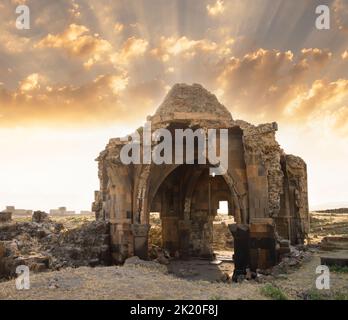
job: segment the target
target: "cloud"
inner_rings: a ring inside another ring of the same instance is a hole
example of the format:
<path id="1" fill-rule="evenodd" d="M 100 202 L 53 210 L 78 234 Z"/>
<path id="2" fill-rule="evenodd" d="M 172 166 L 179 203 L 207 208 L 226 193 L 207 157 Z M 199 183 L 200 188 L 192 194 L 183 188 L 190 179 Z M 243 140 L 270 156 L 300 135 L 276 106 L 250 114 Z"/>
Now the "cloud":
<path id="1" fill-rule="evenodd" d="M 173 57 L 178 56 L 188 59 L 195 57 L 197 53 L 202 52 L 213 52 L 227 50 L 226 46 L 219 48 L 218 44 L 207 39 L 195 40 L 190 39 L 185 36 L 179 38 L 175 37 L 161 37 L 159 44 L 157 47 L 151 50 L 152 55 L 166 63 L 168 61 Z M 224 44 L 228 46 L 234 43 L 231 40 Z"/>
<path id="2" fill-rule="evenodd" d="M 116 75 L 107 74 L 97 76 L 93 81 L 80 86 L 64 85 L 51 85 L 46 82 L 43 76 L 36 73 L 28 76 L 20 82 L 18 88 L 13 91 L 6 90 L 5 87 L 0 85 L 0 113 L 2 116 L 0 119 L 2 126 L 10 126 L 18 124 L 31 124 L 68 123 L 85 123 L 89 121 L 93 124 L 123 117 L 122 108 L 120 104 L 120 99 L 121 95 L 128 86 L 128 77 L 123 74 Z"/>
<path id="3" fill-rule="evenodd" d="M 97 62 L 100 61 L 105 54 L 111 51 L 112 47 L 110 43 L 102 38 L 97 34 L 90 35 L 88 28 L 82 25 L 70 24 L 68 28 L 61 33 L 55 35 L 49 34 L 37 43 L 35 47 L 40 48 L 56 48 L 65 50 L 70 56 L 81 57 L 89 57 L 85 65 L 86 67 L 90 67 Z"/>
<path id="4" fill-rule="evenodd" d="M 217 87 L 224 91 L 224 97 L 236 111 L 253 114 L 258 113 L 261 119 L 264 114 L 275 116 L 281 113 L 281 107 L 289 97 L 297 94 L 298 88 L 295 81 L 299 82 L 308 68 L 308 63 L 304 63 L 303 60 L 298 63 L 294 62 L 294 54 L 290 51 L 282 52 L 275 50 L 268 50 L 261 49 L 247 54 L 240 58 L 232 57 L 225 62 L 222 73 L 218 77 L 217 82 Z"/>
<path id="5" fill-rule="evenodd" d="M 260 49 L 247 54 L 240 58 L 233 57 L 228 60 L 218 78 L 216 87 L 227 106 L 231 106 L 231 111 L 256 122 L 270 121 L 275 120 L 290 123 L 296 123 L 309 124 L 313 118 L 319 119 L 332 118 L 342 113 L 336 113 L 348 99 L 348 79 L 338 79 L 332 82 L 320 77 L 323 69 L 328 63 L 333 55 L 330 51 L 313 48 L 301 50 L 299 54 L 295 55 L 290 51 L 283 52 L 276 50 L 270 50 Z M 334 123 L 333 130 L 338 126 Z"/>
<path id="6" fill-rule="evenodd" d="M 225 11 L 224 2 L 221 0 L 217 0 L 213 5 L 209 5 L 209 3 L 206 7 L 207 11 L 210 16 L 216 16 L 221 14 Z"/>
<path id="7" fill-rule="evenodd" d="M 82 25 L 70 24 L 68 28 L 61 33 L 55 35 L 49 34 L 47 36 L 37 43 L 36 48 L 55 48 L 62 49 L 70 55 L 74 57 L 85 58 L 84 62 L 84 66 L 88 69 L 97 63 L 108 64 L 114 65 L 116 67 L 123 66 L 127 66 L 132 59 L 138 57 L 143 56 L 147 49 L 148 45 L 148 41 L 133 36 L 129 38 L 122 44 L 120 49 L 116 50 L 109 41 L 101 38 L 99 34 L 95 34 L 91 35 L 89 29 Z M 123 24 L 116 24 L 113 29 L 120 33 L 123 28 Z"/>
<path id="8" fill-rule="evenodd" d="M 124 30 L 124 25 L 121 23 L 115 23 L 113 29 L 116 33 L 120 33 L 121 32 Z"/>
<path id="9" fill-rule="evenodd" d="M 300 99 L 298 99 L 298 105 L 294 108 L 293 113 L 296 117 L 297 120 L 302 118 L 307 119 L 312 116 L 325 116 L 336 112 L 336 108 L 344 101 L 344 98 L 348 98 L 348 79 L 339 79 L 335 81 L 331 82 L 322 79 L 314 81 L 314 82 L 308 91 L 304 93 Z"/>
<path id="10" fill-rule="evenodd" d="M 303 58 L 308 59 L 312 59 L 312 60 L 320 65 L 322 65 L 329 61 L 331 59 L 332 55 L 332 53 L 327 49 L 310 48 L 306 49 L 306 48 L 301 50 L 302 56 Z"/>
<path id="11" fill-rule="evenodd" d="M 5 30 L 2 30 L 0 34 L 0 47 L 4 47 L 5 51 L 11 54 L 15 54 L 23 52 L 25 50 L 30 50 L 31 39 L 27 37 L 23 36 L 20 36 Z"/>
<path id="12" fill-rule="evenodd" d="M 22 92 L 26 92 L 31 91 L 38 88 L 39 86 L 39 77 L 38 73 L 34 73 L 30 75 L 22 81 L 20 83 L 19 90 Z"/>
<path id="13" fill-rule="evenodd" d="M 333 8 L 334 16 L 334 20 L 339 30 L 343 31 L 348 32 L 348 4 L 346 0 L 335 0 L 332 6 Z"/>
<path id="14" fill-rule="evenodd" d="M 110 55 L 110 61 L 115 65 L 127 65 L 134 58 L 138 57 L 143 56 L 147 49 L 148 45 L 148 41 L 147 41 L 143 39 L 134 37 L 130 37 L 124 42 L 120 51 Z"/>
<path id="15" fill-rule="evenodd" d="M 154 106 L 160 103 L 165 93 L 165 82 L 161 80 L 154 80 L 130 84 L 130 80 L 126 73 L 114 74 L 105 74 L 99 75 L 92 81 L 79 86 L 51 84 L 41 75 L 36 73 L 27 76 L 19 82 L 17 89 L 12 91 L 7 89 L 0 82 L 0 127 L 10 127 L 19 125 L 26 126 L 41 126 L 52 125 L 67 126 L 71 125 L 78 126 L 96 126 L 128 122 L 133 123 L 144 120 L 148 114 L 152 113 Z"/>

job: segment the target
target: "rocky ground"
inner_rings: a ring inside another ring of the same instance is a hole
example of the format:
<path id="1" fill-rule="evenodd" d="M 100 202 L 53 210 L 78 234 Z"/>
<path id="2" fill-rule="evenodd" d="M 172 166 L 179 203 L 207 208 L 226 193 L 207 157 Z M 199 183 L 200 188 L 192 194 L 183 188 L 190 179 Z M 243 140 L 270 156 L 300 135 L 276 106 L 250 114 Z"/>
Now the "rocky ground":
<path id="1" fill-rule="evenodd" d="M 0 284 L 0 299 L 142 299 L 263 299 L 277 299 L 281 298 L 296 299 L 348 299 L 348 274 L 342 273 L 331 273 L 331 290 L 323 292 L 314 289 L 316 275 L 314 270 L 319 263 L 319 257 L 315 255 L 299 267 L 287 273 L 283 273 L 276 277 L 272 276 L 265 276 L 258 281 L 245 281 L 241 283 L 213 282 L 198 280 L 194 281 L 181 278 L 169 273 L 163 265 L 153 263 L 149 265 L 128 263 L 124 266 L 65 268 L 59 271 L 48 272 L 32 274 L 30 280 L 31 286 L 29 290 L 16 291 L 14 279 Z"/>
<path id="2" fill-rule="evenodd" d="M 319 243 L 324 237 L 329 236 L 348 236 L 348 213 L 316 213 L 311 213 L 311 224 L 310 243 Z"/>
<path id="3" fill-rule="evenodd" d="M 225 274 L 231 271 L 232 262 L 228 261 L 229 251 L 225 251 L 223 257 L 227 258 L 222 263 L 214 265 L 205 260 L 191 260 L 187 261 L 171 260 L 165 265 L 152 261 L 143 261 L 133 257 L 123 266 L 83 266 L 76 268 L 68 267 L 71 261 L 79 261 L 88 265 L 93 259 L 86 253 L 79 252 L 75 260 L 71 258 L 71 250 L 68 255 L 58 253 L 65 252 L 75 241 L 82 241 L 81 229 L 90 231 L 95 229 L 94 222 L 82 221 L 78 217 L 63 218 L 59 221 L 54 221 L 53 224 L 63 223 L 64 232 L 49 232 L 57 235 L 63 247 L 55 253 L 46 249 L 47 255 L 58 255 L 60 262 L 68 260 L 67 266 L 62 266 L 54 271 L 48 270 L 40 273 L 32 272 L 30 276 L 31 289 L 20 291 L 16 290 L 14 278 L 0 282 L 0 299 L 348 299 L 348 274 L 346 269 L 338 269 L 331 272 L 331 290 L 315 290 L 316 268 L 320 263 L 320 248 L 318 244 L 323 237 L 330 235 L 348 235 L 348 215 L 333 215 L 315 214 L 312 218 L 312 232 L 310 236 L 311 245 L 304 248 L 292 249 L 292 254 L 267 275 L 261 275 L 255 280 L 245 280 L 240 283 L 232 283 Z M 92 236 L 85 244 L 91 248 L 93 243 L 98 238 Z M 38 240 L 36 248 L 47 248 L 46 242 Z M 160 232 L 158 229 L 153 232 L 154 244 Z M 215 243 L 221 249 L 224 240 L 220 239 Z M 36 239 L 35 233 L 30 236 Z M 338 227 L 333 229 L 332 224 Z"/>
<path id="4" fill-rule="evenodd" d="M 260 299 L 264 298 L 259 291 L 260 285 L 248 283 L 229 285 L 225 283 L 213 283 L 206 281 L 191 281 L 179 278 L 157 268 L 133 265 L 125 266 L 97 267 L 96 268 L 82 267 L 74 269 L 70 268 L 59 271 L 45 273 L 35 274 L 31 276 L 31 290 L 16 291 L 14 280 L 0 283 L 0 299 L 113 299 L 240 299 L 238 298 Z"/>
<path id="5" fill-rule="evenodd" d="M 25 264 L 34 272 L 49 270 L 57 270 L 67 267 L 106 265 L 110 264 L 109 247 L 108 223 L 101 221 L 92 221 L 92 217 L 66 217 L 50 218 L 46 217 L 42 219 L 20 218 L 4 223 L 0 223 L 0 279 L 7 278 L 13 276 L 16 266 Z"/>

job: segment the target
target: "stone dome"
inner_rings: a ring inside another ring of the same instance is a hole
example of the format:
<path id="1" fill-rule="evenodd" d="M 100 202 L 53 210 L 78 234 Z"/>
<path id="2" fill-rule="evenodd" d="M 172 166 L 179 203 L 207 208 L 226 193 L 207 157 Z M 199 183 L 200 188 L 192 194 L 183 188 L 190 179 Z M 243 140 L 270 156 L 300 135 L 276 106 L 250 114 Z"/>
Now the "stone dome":
<path id="1" fill-rule="evenodd" d="M 175 84 L 168 93 L 161 105 L 160 105 L 151 119 L 155 121 L 167 121 L 179 119 L 192 119 L 197 118 L 211 120 L 223 119 L 224 120 L 233 120 L 231 114 L 224 105 L 219 102 L 215 95 L 211 93 L 199 84 L 188 85 L 186 84 Z"/>

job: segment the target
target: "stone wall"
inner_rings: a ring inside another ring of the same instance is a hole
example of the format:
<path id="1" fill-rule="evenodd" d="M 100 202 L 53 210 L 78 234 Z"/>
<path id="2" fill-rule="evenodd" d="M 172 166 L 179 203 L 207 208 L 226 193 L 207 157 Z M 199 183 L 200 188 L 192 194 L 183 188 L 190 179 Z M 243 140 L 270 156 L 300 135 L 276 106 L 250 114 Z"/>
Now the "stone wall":
<path id="1" fill-rule="evenodd" d="M 275 138 L 275 133 L 278 128 L 276 123 L 268 123 L 255 126 L 244 121 L 238 120 L 235 122 L 243 129 L 243 138 L 246 156 L 246 158 L 250 162 L 246 165 L 253 166 L 257 166 L 258 177 L 265 176 L 267 180 L 265 182 L 264 188 L 267 194 L 263 194 L 264 201 L 267 201 L 266 216 L 272 217 L 278 215 L 280 208 L 280 197 L 283 192 L 283 179 L 284 175 L 281 169 L 280 159 L 283 152 Z M 251 159 L 256 159 L 256 163 L 249 160 Z M 253 198 L 253 194 L 249 194 L 249 198 Z"/>
<path id="2" fill-rule="evenodd" d="M 206 132 L 209 128 L 229 130 L 229 159 L 227 172 L 223 177 L 225 187 L 208 189 L 208 181 L 199 181 L 201 166 L 196 163 L 188 170 L 180 170 L 178 164 L 158 165 L 150 164 L 122 164 L 120 160 L 120 150 L 126 143 L 119 138 L 111 139 L 105 150 L 98 156 L 99 168 L 100 190 L 96 192 L 93 206 L 97 219 L 110 221 L 111 248 L 114 261 L 119 262 L 132 255 L 142 255 L 147 249 L 147 230 L 149 230 L 149 211 L 161 211 L 163 247 L 192 254 L 208 254 L 211 250 L 211 244 L 213 236 L 212 220 L 216 210 L 216 203 L 220 200 L 227 200 L 237 223 L 242 224 L 256 223 L 265 219 L 270 219 L 279 225 L 280 236 L 286 236 L 293 242 L 300 242 L 304 240 L 307 227 L 306 218 L 308 214 L 306 169 L 303 160 L 286 155 L 276 140 L 275 134 L 278 129 L 275 122 L 255 126 L 241 120 L 234 120 L 228 110 L 219 102 L 215 96 L 199 85 L 178 84 L 172 88 L 154 115 L 147 118 L 151 123 L 153 131 L 160 128 L 175 129 L 199 128 Z M 143 126 L 136 131 L 140 136 L 139 146 L 141 150 L 145 147 L 141 139 L 147 126 Z M 167 179 L 177 169 L 176 177 Z M 212 165 L 207 163 L 205 169 Z"/>

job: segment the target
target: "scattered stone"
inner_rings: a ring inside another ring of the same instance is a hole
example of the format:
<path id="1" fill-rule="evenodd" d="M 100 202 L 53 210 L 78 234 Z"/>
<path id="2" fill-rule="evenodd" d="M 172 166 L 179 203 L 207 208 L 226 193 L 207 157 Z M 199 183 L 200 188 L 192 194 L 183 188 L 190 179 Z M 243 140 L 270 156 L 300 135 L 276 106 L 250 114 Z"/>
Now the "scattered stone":
<path id="1" fill-rule="evenodd" d="M 164 254 L 160 254 L 156 260 L 158 262 L 161 264 L 168 265 L 169 263 L 169 259 L 164 256 Z"/>
<path id="2" fill-rule="evenodd" d="M 50 279 L 49 281 L 48 288 L 51 289 L 56 289 L 60 287 L 58 283 L 58 279 L 54 278 L 55 279 Z"/>
<path id="3" fill-rule="evenodd" d="M 323 250 L 331 251 L 334 250 L 348 250 L 348 237 L 344 236 L 327 236 L 323 238 L 320 244 L 320 248 Z"/>
<path id="4" fill-rule="evenodd" d="M 35 215 L 34 222 L 14 222 L 0 225 L 0 278 L 4 277 L 8 277 L 15 274 L 15 267 L 20 264 L 28 265 L 33 272 L 41 272 L 49 269 L 56 270 L 65 267 L 93 266 L 110 264 L 109 229 L 109 224 L 104 221 L 95 221 L 86 223 L 76 228 L 67 231 L 61 223 L 56 223 L 46 219 L 41 213 Z"/>
<path id="5" fill-rule="evenodd" d="M 340 251 L 333 252 L 323 255 L 320 256 L 322 266 L 323 265 L 331 266 L 348 267 L 348 251 L 342 251 L 344 250 Z"/>
<path id="6" fill-rule="evenodd" d="M 45 222 L 49 220 L 48 214 L 42 211 L 34 211 L 32 217 L 32 222 L 40 223 Z"/>
<path id="7" fill-rule="evenodd" d="M 149 261 L 143 260 L 136 256 L 133 256 L 125 260 L 124 265 L 125 266 L 139 266 L 157 270 L 166 271 L 167 271 L 167 268 L 159 263 L 155 261 Z"/>

